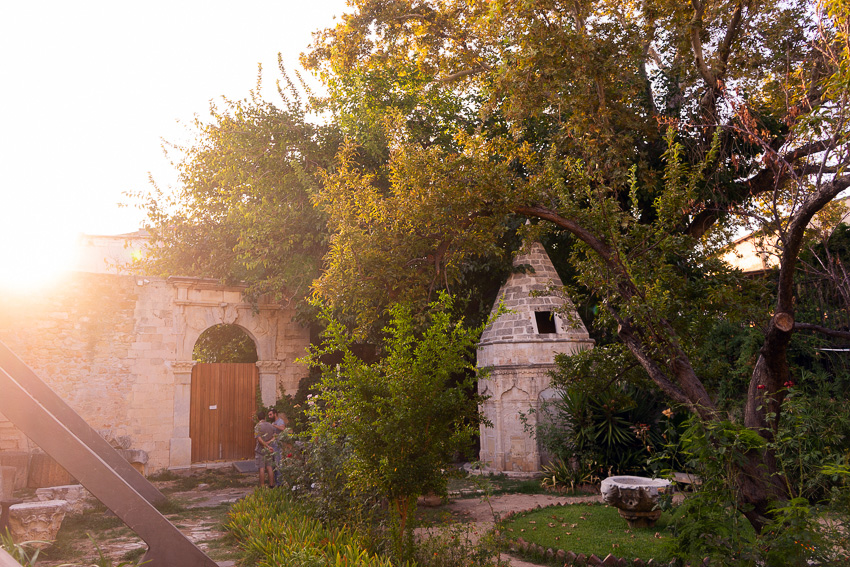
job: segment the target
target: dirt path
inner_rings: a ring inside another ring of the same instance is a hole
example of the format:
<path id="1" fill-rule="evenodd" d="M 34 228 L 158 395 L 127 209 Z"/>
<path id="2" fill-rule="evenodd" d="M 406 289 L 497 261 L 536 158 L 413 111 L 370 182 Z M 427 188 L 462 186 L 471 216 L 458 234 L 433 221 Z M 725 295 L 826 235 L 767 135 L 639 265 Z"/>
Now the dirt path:
<path id="1" fill-rule="evenodd" d="M 155 482 L 158 488 L 168 491 L 168 497 L 181 504 L 184 510 L 168 517 L 191 540 L 221 565 L 233 565 L 238 553 L 230 543 L 221 545 L 225 535 L 222 524 L 229 506 L 255 489 L 256 481 L 254 475 L 221 470 L 217 471 L 194 471 L 188 475 L 193 482 L 174 480 Z M 600 501 L 600 496 L 564 497 L 542 494 L 531 495 L 519 494 L 505 494 L 487 498 L 479 497 L 458 498 L 435 509 L 439 513 L 446 512 L 452 516 L 467 534 L 470 544 L 477 542 L 480 536 L 490 531 L 494 525 L 494 518 L 503 518 L 510 513 L 558 504 Z M 93 542 L 85 533 L 94 532 L 103 554 L 117 561 L 125 559 L 127 554 L 145 547 L 144 543 L 116 518 L 106 526 L 97 517 L 112 515 L 102 512 L 88 517 L 87 521 L 69 519 L 67 523 L 76 527 L 65 538 L 64 549 L 70 556 L 41 557 L 39 563 L 48 567 L 72 562 L 81 563 L 94 560 L 97 555 Z M 502 559 L 509 562 L 512 567 L 539 567 L 534 564 L 503 554 Z M 422 535 L 428 531 L 424 528 L 416 531 Z"/>

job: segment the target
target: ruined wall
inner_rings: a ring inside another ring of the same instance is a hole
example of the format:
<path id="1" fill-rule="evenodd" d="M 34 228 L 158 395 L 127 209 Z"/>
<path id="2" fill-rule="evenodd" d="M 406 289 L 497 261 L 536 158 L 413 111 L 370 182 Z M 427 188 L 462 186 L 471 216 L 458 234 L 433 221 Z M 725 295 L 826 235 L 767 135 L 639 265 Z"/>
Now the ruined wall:
<path id="1" fill-rule="evenodd" d="M 192 349 L 199 334 L 212 325 L 224 323 L 241 325 L 257 343 L 261 381 L 265 381 L 264 402 L 271 403 L 278 392 L 292 391 L 308 370 L 294 361 L 303 354 L 309 342 L 308 331 L 292 321 L 292 312 L 279 306 L 261 306 L 258 312 L 242 301 L 239 288 L 224 288 L 208 281 L 189 278 L 160 278 L 74 272 L 50 287 L 27 293 L 0 292 L 0 341 L 4 342 L 93 427 L 118 440 L 126 447 L 146 452 L 149 459 L 144 469 L 149 473 L 163 468 L 189 466 L 188 399 Z M 0 415 L 0 450 L 32 450 L 26 437 Z"/>
<path id="2" fill-rule="evenodd" d="M 32 293 L 4 291 L 0 298 L 0 339 L 8 346 L 79 413 L 88 417 L 90 424 L 97 429 L 111 429 L 124 436 L 130 433 L 129 404 L 132 394 L 132 384 L 127 379 L 133 362 L 129 358 L 134 341 L 135 321 L 134 312 L 139 293 L 131 278 L 80 273 L 73 273 L 51 286 Z M 7 420 L 0 422 L 0 449 L 26 450 L 28 444 L 21 434 L 15 434 Z"/>

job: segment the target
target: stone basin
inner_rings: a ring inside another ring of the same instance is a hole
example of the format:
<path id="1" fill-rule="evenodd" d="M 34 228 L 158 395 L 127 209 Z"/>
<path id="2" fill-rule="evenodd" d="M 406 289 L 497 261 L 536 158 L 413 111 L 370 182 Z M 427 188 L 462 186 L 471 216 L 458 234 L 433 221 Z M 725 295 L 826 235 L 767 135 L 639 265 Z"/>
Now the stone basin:
<path id="1" fill-rule="evenodd" d="M 658 496 L 671 490 L 672 484 L 667 480 L 625 475 L 609 477 L 602 481 L 600 490 L 605 502 L 617 508 L 620 514 L 632 528 L 653 526 L 662 513 L 657 507 Z"/>

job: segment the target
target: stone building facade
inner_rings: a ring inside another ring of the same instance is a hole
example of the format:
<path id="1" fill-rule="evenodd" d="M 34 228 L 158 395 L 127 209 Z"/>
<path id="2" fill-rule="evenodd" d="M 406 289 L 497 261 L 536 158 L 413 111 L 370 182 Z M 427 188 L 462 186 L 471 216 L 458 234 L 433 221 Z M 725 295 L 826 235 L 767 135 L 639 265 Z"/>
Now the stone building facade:
<path id="1" fill-rule="evenodd" d="M 541 243 L 534 243 L 514 259 L 514 267 L 526 266 L 526 271 L 513 273 L 502 287 L 493 310 L 494 315 L 501 304 L 504 310 L 483 333 L 478 349 L 477 366 L 489 371 L 488 378 L 479 380 L 479 393 L 489 397 L 482 406 L 483 415 L 492 423 L 492 427 L 481 426 L 481 442 L 480 459 L 490 471 L 521 474 L 538 472 L 544 458 L 534 436 L 529 432 L 537 423 L 541 402 L 551 396 L 549 372 L 555 368 L 554 359 L 557 353 L 571 354 L 593 346 L 593 342 L 568 298 L 558 291 L 562 283 Z"/>
<path id="2" fill-rule="evenodd" d="M 73 271 L 50 287 L 25 293 L 3 290 L 0 294 L 0 338 L 94 428 L 126 447 L 147 453 L 146 473 L 191 465 L 191 441 L 189 437 L 190 386 L 195 342 L 206 329 L 219 324 L 237 325 L 253 339 L 257 349 L 261 396 L 264 404 L 271 405 L 280 393 L 294 393 L 309 369 L 295 361 L 309 347 L 309 331 L 294 320 L 294 310 L 275 303 L 248 304 L 243 300 L 241 288 L 221 286 L 214 281 L 191 278 L 160 278 L 104 273 Z M 0 415 L 0 451 L 27 451 L 32 449 L 26 437 Z"/>

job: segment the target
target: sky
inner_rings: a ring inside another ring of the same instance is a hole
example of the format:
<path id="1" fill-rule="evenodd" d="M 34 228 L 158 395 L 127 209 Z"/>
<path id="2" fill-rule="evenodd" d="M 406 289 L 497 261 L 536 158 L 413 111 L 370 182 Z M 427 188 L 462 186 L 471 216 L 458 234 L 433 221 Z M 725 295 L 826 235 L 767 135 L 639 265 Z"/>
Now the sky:
<path id="1" fill-rule="evenodd" d="M 345 0 L 244 0 L 229 2 L 218 0 L 150 0 L 143 2 L 76 0 L 0 2 L 0 108 L 3 114 L 0 130 L 0 282 L 12 280 L 25 285 L 46 279 L 49 273 L 68 267 L 79 233 L 105 235 L 133 232 L 144 224 L 144 215 L 125 194 L 150 190 L 149 173 L 162 189 L 174 185 L 176 176 L 161 148 L 163 139 L 176 142 L 190 140 L 188 126 L 196 114 L 204 116 L 212 99 L 243 99 L 256 84 L 258 63 L 262 63 L 265 86 L 273 88 L 277 73 L 277 55 L 280 51 L 288 68 L 294 68 L 316 29 L 330 27 L 347 8 Z"/>

